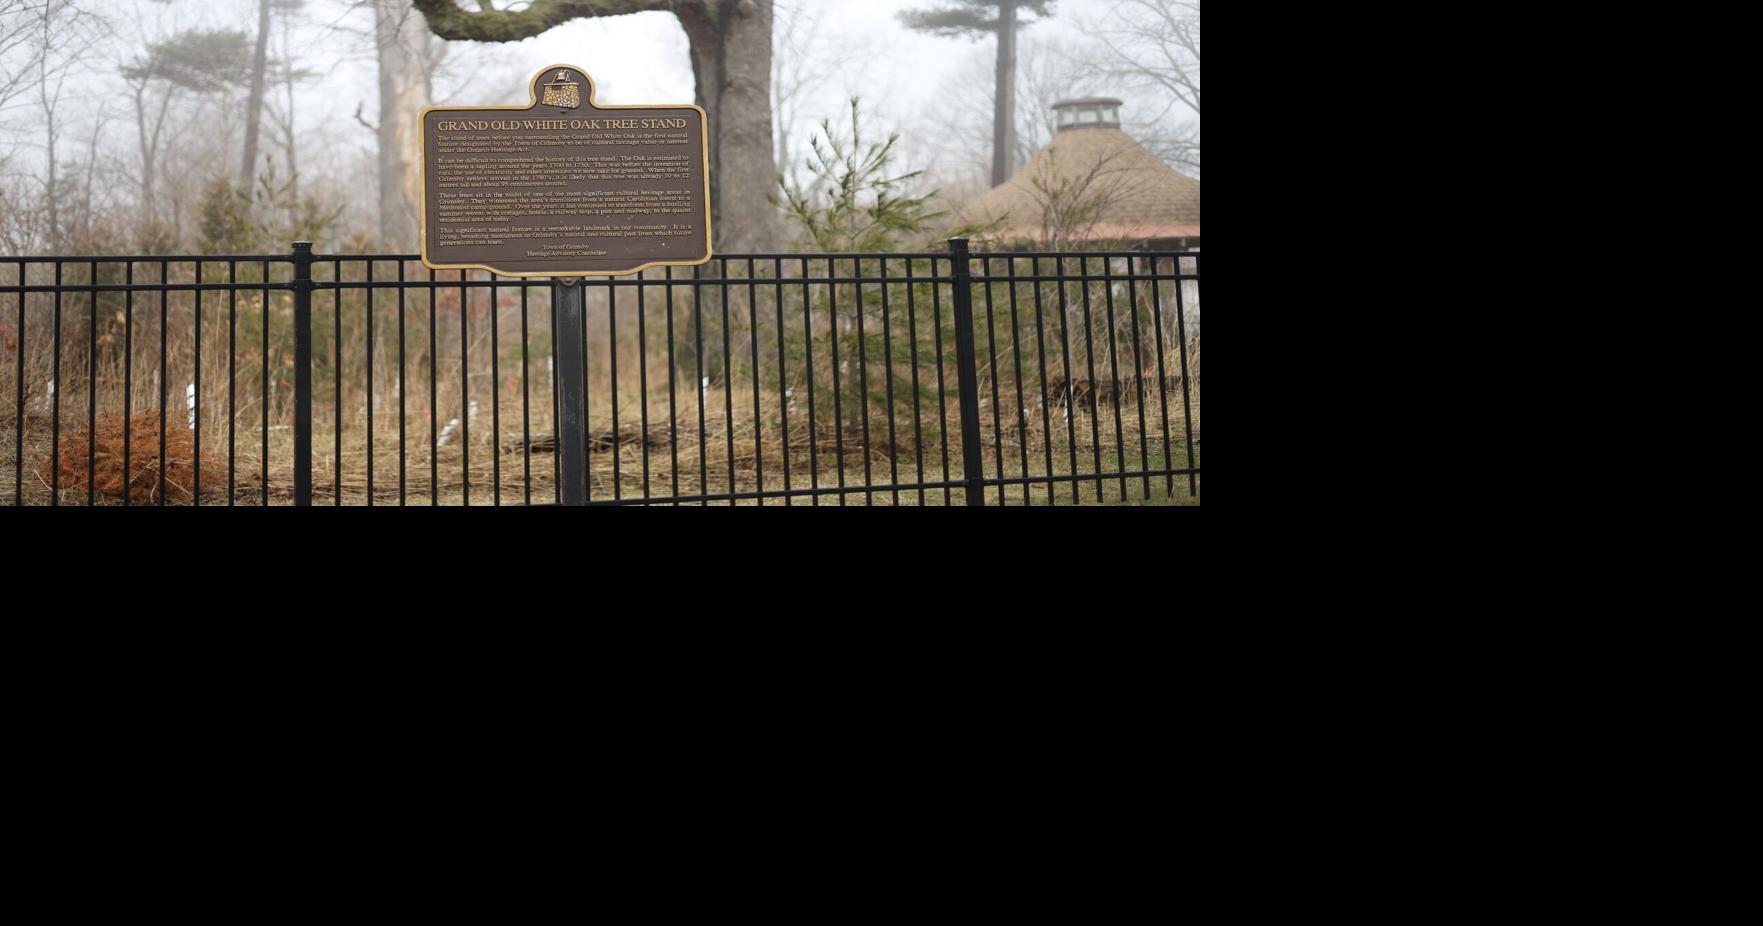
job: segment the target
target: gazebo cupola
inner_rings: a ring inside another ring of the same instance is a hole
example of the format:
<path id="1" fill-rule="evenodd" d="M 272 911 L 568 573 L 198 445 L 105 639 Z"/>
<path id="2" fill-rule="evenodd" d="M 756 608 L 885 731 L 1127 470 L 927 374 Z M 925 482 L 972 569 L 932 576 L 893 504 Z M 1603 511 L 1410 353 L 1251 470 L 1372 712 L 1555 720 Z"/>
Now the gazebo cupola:
<path id="1" fill-rule="evenodd" d="M 1070 129 L 1100 127 L 1120 129 L 1119 111 L 1122 101 L 1114 98 L 1090 97 L 1061 101 L 1053 104 L 1057 119 L 1057 130 L 1061 132 Z"/>
<path id="2" fill-rule="evenodd" d="M 1047 144 L 1006 182 L 969 201 L 957 211 L 957 225 L 990 226 L 989 237 L 1008 246 L 1097 243 L 1163 250 L 1184 250 L 1198 247 L 1200 235 L 1200 182 L 1183 175 L 1120 128 L 1120 99 L 1109 97 L 1070 98 L 1053 104 L 1058 129 Z"/>

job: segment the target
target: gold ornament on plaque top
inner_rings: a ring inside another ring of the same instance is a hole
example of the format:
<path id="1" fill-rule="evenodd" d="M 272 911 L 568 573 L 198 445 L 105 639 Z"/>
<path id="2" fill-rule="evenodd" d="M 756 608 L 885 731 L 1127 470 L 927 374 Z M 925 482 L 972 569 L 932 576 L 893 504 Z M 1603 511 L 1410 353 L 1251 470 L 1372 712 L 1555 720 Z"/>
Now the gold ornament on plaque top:
<path id="1" fill-rule="evenodd" d="M 555 106 L 566 109 L 578 108 L 581 104 L 579 83 L 568 80 L 566 71 L 559 71 L 552 82 L 545 84 L 541 101 L 542 105 Z"/>

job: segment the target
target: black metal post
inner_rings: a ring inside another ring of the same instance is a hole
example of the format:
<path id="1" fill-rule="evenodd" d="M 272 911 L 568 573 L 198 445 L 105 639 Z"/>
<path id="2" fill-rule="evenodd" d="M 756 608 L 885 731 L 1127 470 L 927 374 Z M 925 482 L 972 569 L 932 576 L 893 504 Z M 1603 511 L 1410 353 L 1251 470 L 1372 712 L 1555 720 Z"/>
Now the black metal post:
<path id="1" fill-rule="evenodd" d="M 983 465 L 979 424 L 979 402 L 971 293 L 969 242 L 963 238 L 950 239 L 953 275 L 953 294 L 966 504 L 971 507 L 983 507 Z"/>
<path id="2" fill-rule="evenodd" d="M 554 338 L 559 411 L 556 442 L 560 472 L 559 503 L 564 506 L 586 506 L 586 422 L 584 342 L 584 287 L 575 278 L 556 278 L 552 287 L 553 302 L 556 309 L 556 330 Z"/>
<path id="3" fill-rule="evenodd" d="M 293 467 L 294 505 L 302 507 L 311 506 L 312 383 L 312 348 L 311 309 L 313 246 L 311 242 L 300 241 L 293 244 L 293 278 L 295 346 L 295 403 Z"/>

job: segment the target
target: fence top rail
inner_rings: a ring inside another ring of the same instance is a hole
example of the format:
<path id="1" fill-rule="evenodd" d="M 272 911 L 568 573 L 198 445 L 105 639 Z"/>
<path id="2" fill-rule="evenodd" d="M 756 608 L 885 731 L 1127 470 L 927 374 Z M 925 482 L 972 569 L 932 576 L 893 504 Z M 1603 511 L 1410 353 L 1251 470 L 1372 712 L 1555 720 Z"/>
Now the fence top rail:
<path id="1" fill-rule="evenodd" d="M 591 278 L 583 284 L 595 290 L 609 287 L 622 288 L 684 289 L 726 286 L 736 287 L 785 285 L 789 286 L 839 284 L 882 284 L 885 278 L 879 276 L 775 276 L 757 276 L 642 278 L 634 276 L 611 278 Z M 315 290 L 412 289 L 457 289 L 462 287 L 547 288 L 553 284 L 549 278 L 484 278 L 464 279 L 444 278 L 379 281 L 318 279 L 313 281 Z M 889 276 L 885 282 L 891 285 L 955 283 L 957 278 L 946 275 Z M 1006 278 L 999 276 L 992 278 L 1001 282 Z M 273 288 L 287 284 L 268 284 Z M 1169 274 L 1162 279 L 1174 279 Z M 259 288 L 265 284 L 251 284 Z"/>
<path id="2" fill-rule="evenodd" d="M 1038 252 L 994 251 L 986 252 L 976 251 L 969 253 L 973 259 L 1036 259 L 1120 258 L 1140 258 L 1199 257 L 1200 251 L 1152 250 L 1110 250 L 1108 251 L 1066 251 L 1062 252 L 1042 251 Z"/>
<path id="3" fill-rule="evenodd" d="M 806 260 L 822 261 L 830 259 L 843 260 L 860 259 L 864 260 L 951 259 L 951 253 L 944 251 L 932 252 L 859 252 L 733 253 L 712 255 L 710 263 L 725 261 L 748 261 Z M 333 261 L 420 262 L 420 256 L 413 254 L 314 254 L 314 261 Z M 690 266 L 675 266 L 676 272 L 690 271 Z M 468 268 L 481 273 L 477 268 Z M 449 271 L 460 269 L 449 267 Z"/>
<path id="4" fill-rule="evenodd" d="M 630 277 L 598 280 L 585 284 L 593 288 L 621 288 L 688 289 L 696 287 L 718 287 L 886 284 L 890 285 L 951 284 L 967 281 L 979 284 L 1127 281 L 1199 281 L 1198 273 L 1040 274 L 979 273 L 968 277 L 933 275 L 883 277 L 879 276 L 688 277 L 671 279 Z M 0 284 L 0 294 L 104 293 L 297 291 L 297 281 L 275 280 L 208 283 L 163 283 L 151 281 L 127 283 L 70 283 Z M 317 279 L 308 282 L 314 291 L 341 290 L 409 290 L 507 287 L 511 289 L 550 287 L 551 281 L 515 278 L 474 279 L 441 278 L 369 281 Z"/>
<path id="5" fill-rule="evenodd" d="M 270 281 L 266 282 L 215 283 L 201 284 L 187 283 L 183 284 L 150 282 L 97 284 L 81 283 L 41 284 L 0 284 L 0 293 L 8 294 L 31 293 L 45 294 L 62 293 L 141 293 L 164 292 L 220 292 L 295 291 L 296 287 L 292 281 Z"/>
<path id="6" fill-rule="evenodd" d="M 1032 273 L 981 272 L 962 277 L 941 274 L 893 275 L 724 276 L 646 277 L 632 276 L 590 279 L 582 284 L 596 290 L 611 287 L 622 288 L 687 289 L 697 287 L 850 284 L 951 284 L 966 281 L 974 283 L 1116 281 L 1198 281 L 1198 273 L 1151 273 L 1134 270 L 1111 273 Z M 553 282 L 545 278 L 474 277 L 465 279 L 456 276 L 397 280 L 352 280 L 316 279 L 311 283 L 317 290 L 408 289 L 436 288 L 441 289 L 501 287 L 549 287 Z M 291 283 L 245 283 L 238 286 L 288 288 Z M 32 289 L 52 290 L 58 287 L 40 286 Z"/>
<path id="7" fill-rule="evenodd" d="M 88 255 L 24 255 L 0 256 L 0 263 L 142 263 L 165 262 L 189 263 L 254 262 L 294 262 L 300 258 L 292 253 L 272 254 L 219 254 L 197 255 L 186 254 Z M 953 256 L 949 251 L 923 251 L 919 252 L 849 252 L 735 253 L 714 255 L 711 261 L 846 260 L 950 260 Z M 1094 250 L 1090 251 L 975 251 L 968 253 L 972 259 L 1030 259 L 1128 257 L 1199 257 L 1200 251 L 1164 250 Z M 326 254 L 312 254 L 313 262 L 360 261 L 419 263 L 421 256 L 413 254 Z"/>
<path id="8" fill-rule="evenodd" d="M 824 260 L 952 260 L 954 255 L 948 251 L 918 251 L 914 252 L 794 252 L 713 254 L 711 262 L 731 261 Z M 1057 258 L 1198 257 L 1201 252 L 1192 250 L 1091 250 L 1087 251 L 972 251 L 968 256 L 975 259 L 1032 258 Z M 325 254 L 314 254 L 314 261 L 420 262 L 420 256 L 412 254 Z M 683 266 L 677 272 L 691 269 Z"/>
<path id="9" fill-rule="evenodd" d="M 272 262 L 293 263 L 297 257 L 290 253 L 264 255 L 66 255 L 10 256 L 0 257 L 0 264 L 34 263 L 51 263 L 81 264 L 90 263 L 177 263 Z"/>

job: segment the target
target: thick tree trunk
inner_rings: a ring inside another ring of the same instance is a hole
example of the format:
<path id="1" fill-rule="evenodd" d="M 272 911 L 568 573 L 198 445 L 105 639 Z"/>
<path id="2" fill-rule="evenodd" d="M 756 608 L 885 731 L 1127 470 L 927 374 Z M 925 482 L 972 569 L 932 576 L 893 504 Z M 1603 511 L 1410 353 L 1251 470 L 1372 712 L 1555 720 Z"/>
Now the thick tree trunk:
<path id="1" fill-rule="evenodd" d="M 240 175 L 240 185 L 247 189 L 253 187 L 255 176 L 255 162 L 257 154 L 267 63 L 267 47 L 270 22 L 270 0 L 260 0 L 259 28 L 254 56 L 252 78 L 247 107 L 244 146 Z"/>
<path id="2" fill-rule="evenodd" d="M 991 184 L 996 187 L 1008 181 L 1014 171 L 1013 155 L 1015 148 L 1015 83 L 1016 61 L 1017 5 L 1013 0 L 1005 0 L 1000 4 L 997 39 L 997 57 L 995 78 L 994 145 Z"/>
<path id="3" fill-rule="evenodd" d="M 696 83 L 696 102 L 707 112 L 714 247 L 719 252 L 771 251 L 776 245 L 776 211 L 769 198 L 775 192 L 777 167 L 772 145 L 771 76 L 773 3 L 769 0 L 724 0 L 701 4 L 681 4 L 675 11 L 687 34 Z"/>
<path id="4" fill-rule="evenodd" d="M 696 103 L 707 112 L 714 250 L 719 253 L 763 252 L 777 248 L 776 210 L 769 198 L 776 189 L 777 163 L 773 143 L 771 42 L 773 7 L 771 0 L 715 0 L 707 3 L 678 5 L 674 10 L 688 36 L 696 87 Z M 712 288 L 701 311 L 693 313 L 690 336 L 673 355 L 677 372 L 685 379 L 694 380 L 699 370 L 698 342 L 703 342 L 702 373 L 713 384 L 725 375 L 722 352 L 712 347 L 722 341 L 720 294 Z"/>
<path id="5" fill-rule="evenodd" d="M 375 0 L 379 93 L 378 160 L 379 227 L 382 246 L 402 252 L 417 250 L 420 212 L 420 176 L 419 171 L 420 113 L 432 103 L 430 37 L 423 20 L 404 0 Z"/>

